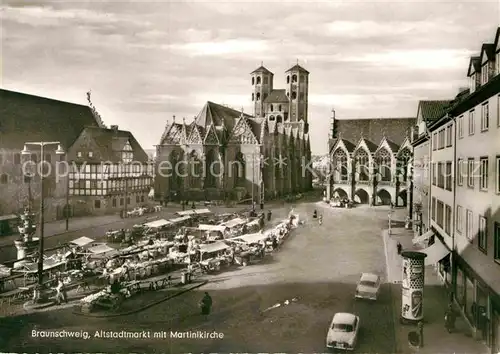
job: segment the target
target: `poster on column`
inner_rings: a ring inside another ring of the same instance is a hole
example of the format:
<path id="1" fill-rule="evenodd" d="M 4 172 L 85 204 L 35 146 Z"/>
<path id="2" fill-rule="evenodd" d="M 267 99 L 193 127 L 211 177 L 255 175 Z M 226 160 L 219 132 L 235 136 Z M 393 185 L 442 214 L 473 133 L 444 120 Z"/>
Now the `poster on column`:
<path id="1" fill-rule="evenodd" d="M 425 270 L 424 265 L 425 254 L 418 252 L 410 252 L 402 252 L 403 259 L 402 270 L 402 318 L 412 321 L 418 321 L 423 319 L 423 301 L 424 279 Z"/>

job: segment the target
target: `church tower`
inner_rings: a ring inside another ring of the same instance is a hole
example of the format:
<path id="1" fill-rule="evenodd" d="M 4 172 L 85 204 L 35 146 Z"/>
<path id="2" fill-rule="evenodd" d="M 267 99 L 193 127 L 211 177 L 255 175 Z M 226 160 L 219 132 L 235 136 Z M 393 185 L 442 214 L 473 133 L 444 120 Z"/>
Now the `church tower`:
<path id="1" fill-rule="evenodd" d="M 286 93 L 289 100 L 289 122 L 298 122 L 302 120 L 307 124 L 308 120 L 308 94 L 309 72 L 297 64 L 285 72 L 286 76 Z"/>
<path id="2" fill-rule="evenodd" d="M 254 117 L 264 117 L 266 112 L 264 102 L 269 95 L 273 89 L 273 78 L 274 74 L 267 69 L 262 65 L 251 73 L 251 80 L 253 88 L 252 96 L 252 100 L 254 104 Z"/>

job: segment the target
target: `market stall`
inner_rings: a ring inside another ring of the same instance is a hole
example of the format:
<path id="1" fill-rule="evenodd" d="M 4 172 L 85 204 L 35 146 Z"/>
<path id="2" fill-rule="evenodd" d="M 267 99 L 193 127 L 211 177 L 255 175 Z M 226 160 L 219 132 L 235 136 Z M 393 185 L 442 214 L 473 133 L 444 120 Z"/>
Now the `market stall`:
<path id="1" fill-rule="evenodd" d="M 234 237 L 242 234 L 244 230 L 243 230 L 246 223 L 247 223 L 247 219 L 245 219 L 237 217 L 221 224 L 220 225 L 227 227 L 229 235 Z"/>
<path id="2" fill-rule="evenodd" d="M 169 219 L 169 222 L 175 226 L 179 227 L 184 226 L 188 226 L 191 224 L 192 220 L 192 218 L 188 215 L 183 215 L 185 216 L 176 217 L 178 218 Z"/>
<path id="3" fill-rule="evenodd" d="M 201 225 L 198 226 L 198 230 L 204 233 L 208 242 L 213 242 L 226 238 L 229 229 L 227 226 L 221 225 L 199 224 Z"/>
<path id="4" fill-rule="evenodd" d="M 55 274 L 65 270 L 67 263 L 66 259 L 58 255 L 52 255 L 52 256 L 45 258 L 43 262 L 43 273 L 49 274 L 49 278 L 53 278 Z M 16 267 L 13 271 L 16 273 L 20 273 L 24 275 L 24 283 L 25 285 L 37 279 L 38 273 L 38 263 L 28 262 L 16 262 Z"/>
<path id="5" fill-rule="evenodd" d="M 262 222 L 260 218 L 257 218 L 245 224 L 247 233 L 253 233 L 257 232 L 263 228 L 263 220 Z"/>
<path id="6" fill-rule="evenodd" d="M 69 243 L 70 247 L 75 248 L 79 247 L 82 248 L 86 248 L 91 247 L 92 243 L 93 243 L 96 241 L 92 239 L 84 236 L 81 237 L 74 240 Z"/>
<path id="7" fill-rule="evenodd" d="M 118 252 L 116 249 L 109 246 L 107 244 L 101 243 L 89 248 L 88 249 L 87 255 L 91 258 L 110 258 L 118 254 Z"/>
<path id="8" fill-rule="evenodd" d="M 226 243 L 219 241 L 214 243 L 208 244 L 203 244 L 199 246 L 200 258 L 200 265 L 205 272 L 208 272 L 220 270 L 221 266 L 229 264 L 233 257 L 226 252 L 231 249 Z"/>

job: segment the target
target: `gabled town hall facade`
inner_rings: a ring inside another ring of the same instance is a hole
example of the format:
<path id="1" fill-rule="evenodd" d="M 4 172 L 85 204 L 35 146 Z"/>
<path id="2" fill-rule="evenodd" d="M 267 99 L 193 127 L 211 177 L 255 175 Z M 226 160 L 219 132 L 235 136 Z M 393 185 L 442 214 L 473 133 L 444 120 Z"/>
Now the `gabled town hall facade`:
<path id="1" fill-rule="evenodd" d="M 286 71 L 286 89 L 274 89 L 273 78 L 274 74 L 262 66 L 251 73 L 252 92 L 251 97 L 254 108 L 254 116 L 211 102 L 207 102 L 192 123 L 173 121 L 167 125 L 157 148 L 155 190 L 155 199 L 162 201 L 175 199 L 194 200 L 217 200 L 253 198 L 258 203 L 268 199 L 309 190 L 312 185 L 312 178 L 306 166 L 311 157 L 308 130 L 308 96 L 309 72 L 297 64 Z"/>

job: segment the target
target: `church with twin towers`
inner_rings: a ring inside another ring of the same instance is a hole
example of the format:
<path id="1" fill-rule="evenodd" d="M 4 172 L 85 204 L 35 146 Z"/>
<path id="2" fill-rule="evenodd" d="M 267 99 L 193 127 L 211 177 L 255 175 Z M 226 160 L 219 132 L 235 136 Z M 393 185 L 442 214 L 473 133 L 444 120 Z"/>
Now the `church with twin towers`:
<path id="1" fill-rule="evenodd" d="M 297 63 L 285 72 L 284 88 L 274 88 L 274 74 L 262 65 L 250 73 L 249 83 L 251 88 L 248 100 L 252 102 L 254 113 L 250 115 L 221 104 L 208 101 L 191 122 L 174 120 L 167 123 L 156 149 L 155 199 L 159 201 L 178 200 L 237 200 L 252 199 L 258 204 L 267 200 L 300 193 L 312 189 L 312 175 L 306 167 L 311 158 L 308 115 L 309 72 Z"/>

